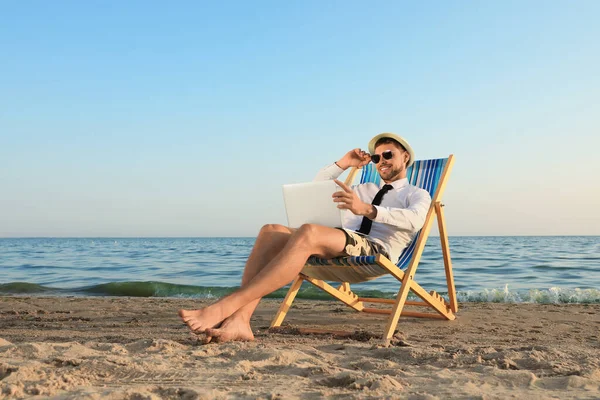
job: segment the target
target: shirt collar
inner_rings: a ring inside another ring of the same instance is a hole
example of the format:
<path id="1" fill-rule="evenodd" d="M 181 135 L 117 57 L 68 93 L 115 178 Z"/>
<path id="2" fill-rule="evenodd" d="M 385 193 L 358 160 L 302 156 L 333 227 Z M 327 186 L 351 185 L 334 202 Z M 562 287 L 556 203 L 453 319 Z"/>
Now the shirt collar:
<path id="1" fill-rule="evenodd" d="M 395 189 L 399 189 L 403 187 L 408 185 L 408 178 L 402 178 L 391 183 L 392 187 Z M 380 183 L 380 187 L 383 187 L 386 183 L 382 180 Z"/>

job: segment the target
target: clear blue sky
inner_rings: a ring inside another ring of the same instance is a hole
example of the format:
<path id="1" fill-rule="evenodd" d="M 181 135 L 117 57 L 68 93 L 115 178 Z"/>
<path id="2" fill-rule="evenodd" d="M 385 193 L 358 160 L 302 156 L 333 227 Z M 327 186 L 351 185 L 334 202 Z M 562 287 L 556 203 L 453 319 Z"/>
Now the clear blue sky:
<path id="1" fill-rule="evenodd" d="M 0 8 L 0 237 L 21 236 L 254 236 L 264 222 L 286 223 L 281 184 L 311 180 L 318 169 L 355 147 L 364 147 L 377 132 L 390 131 L 406 136 L 420 158 L 438 158 L 454 153 L 457 161 L 444 198 L 450 235 L 600 234 L 599 180 L 600 120 L 600 1 L 432 1 L 420 2 L 310 1 L 164 2 L 140 1 L 3 1 Z"/>

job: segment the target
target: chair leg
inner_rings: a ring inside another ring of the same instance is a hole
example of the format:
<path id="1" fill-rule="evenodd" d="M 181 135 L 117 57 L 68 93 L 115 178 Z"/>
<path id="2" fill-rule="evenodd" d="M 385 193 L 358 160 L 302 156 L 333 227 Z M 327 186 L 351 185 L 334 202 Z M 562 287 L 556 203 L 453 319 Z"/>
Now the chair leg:
<path id="1" fill-rule="evenodd" d="M 410 285 L 413 279 L 406 273 L 402 282 L 400 290 L 397 296 L 396 302 L 393 307 L 386 326 L 383 336 L 383 340 L 384 344 L 389 344 L 399 320 L 401 314 L 405 304 L 408 294 L 410 290 Z"/>
<path id="2" fill-rule="evenodd" d="M 442 297 L 434 292 L 428 292 L 423 288 L 412 278 L 416 269 L 416 265 L 413 267 L 409 267 L 412 271 L 409 290 L 411 290 L 427 304 L 435 310 L 447 320 L 452 320 L 456 318 Z M 405 279 L 405 273 L 401 270 L 384 256 L 378 255 L 375 262 L 380 266 L 385 269 L 401 283 L 401 288 L 403 287 Z M 405 305 L 410 302 L 405 301 Z M 402 308 L 399 313 L 403 313 Z M 396 304 L 397 300 L 392 302 Z"/>
<path id="3" fill-rule="evenodd" d="M 335 288 L 328 284 L 322 280 L 314 278 L 304 275 L 303 278 L 307 281 L 323 290 L 329 294 L 357 311 L 363 311 L 364 307 L 363 302 L 359 300 L 358 296 L 351 291 L 348 283 L 343 283 L 339 288 Z"/>
<path id="4" fill-rule="evenodd" d="M 454 281 L 448 238 L 445 223 L 445 219 L 442 207 L 440 203 L 436 201 L 435 205 L 437 217 L 444 263 L 447 283 L 450 309 L 455 313 L 458 311 L 458 304 L 456 296 L 456 291 Z"/>
<path id="5" fill-rule="evenodd" d="M 415 247 L 412 259 L 404 275 L 401 279 L 401 286 L 396 301 L 384 332 L 383 339 L 384 344 L 388 344 L 392 337 L 403 309 L 409 292 L 413 283 L 413 278 L 415 274 L 423 252 L 427 238 L 431 228 L 433 215 L 436 211 L 434 207 L 431 207 L 428 212 L 418 240 Z M 434 302 L 430 297 L 432 297 L 419 287 L 419 289 L 415 288 L 412 289 L 420 296 L 419 292 L 423 292 L 421 298 L 437 309 L 437 311 L 443 314 L 447 314 L 446 307 L 441 304 L 437 298 Z M 437 190 L 436 195 L 443 190 L 443 183 Z M 453 315 L 449 318 L 453 319 Z"/>
<path id="6" fill-rule="evenodd" d="M 270 327 L 276 327 L 280 326 L 283 321 L 293 302 L 304 280 L 302 275 L 298 275 L 298 276 L 292 283 L 276 315 L 271 323 Z"/>

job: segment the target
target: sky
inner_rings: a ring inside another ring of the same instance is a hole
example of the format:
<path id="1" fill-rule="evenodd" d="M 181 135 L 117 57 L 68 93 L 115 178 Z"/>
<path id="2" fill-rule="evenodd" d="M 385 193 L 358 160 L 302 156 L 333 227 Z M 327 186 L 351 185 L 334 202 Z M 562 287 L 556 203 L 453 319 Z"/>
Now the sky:
<path id="1" fill-rule="evenodd" d="M 312 180 L 319 169 L 356 147 L 366 149 L 369 139 L 380 132 L 395 132 L 410 141 L 418 159 L 441 158 L 453 153 L 456 159 L 444 197 L 447 228 L 450 235 L 600 235 L 599 179 L 600 117 L 600 2 L 596 1 L 338 1 L 288 1 L 159 2 L 151 1 L 0 1 L 0 237 L 255 236 L 264 223 L 286 223 L 281 185 Z"/>

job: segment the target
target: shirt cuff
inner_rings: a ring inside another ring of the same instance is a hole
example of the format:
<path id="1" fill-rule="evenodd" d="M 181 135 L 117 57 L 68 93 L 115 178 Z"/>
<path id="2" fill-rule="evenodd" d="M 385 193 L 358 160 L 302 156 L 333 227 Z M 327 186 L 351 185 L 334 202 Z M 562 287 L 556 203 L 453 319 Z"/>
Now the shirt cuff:
<path id="1" fill-rule="evenodd" d="M 372 221 L 382 223 L 386 223 L 387 219 L 386 217 L 388 212 L 388 210 L 383 207 L 377 205 L 373 205 L 377 211 L 377 213 L 375 217 Z"/>
<path id="2" fill-rule="evenodd" d="M 328 167 L 327 166 L 328 170 L 335 171 L 335 172 L 338 176 L 342 174 L 345 170 L 338 166 L 338 165 L 335 161 L 333 164 Z"/>

